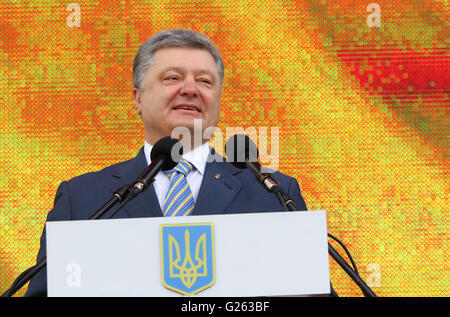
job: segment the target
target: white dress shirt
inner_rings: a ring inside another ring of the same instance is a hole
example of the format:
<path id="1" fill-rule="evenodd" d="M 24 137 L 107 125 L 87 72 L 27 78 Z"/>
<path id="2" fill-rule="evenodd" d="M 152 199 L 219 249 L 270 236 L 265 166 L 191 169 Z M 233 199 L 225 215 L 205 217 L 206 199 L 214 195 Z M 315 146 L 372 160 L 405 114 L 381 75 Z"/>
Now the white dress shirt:
<path id="1" fill-rule="evenodd" d="M 193 195 L 194 202 L 196 202 L 202 181 L 208 157 L 210 151 L 208 142 L 205 143 L 182 155 L 182 157 L 191 163 L 194 167 L 192 171 L 187 175 L 186 179 Z M 169 187 L 169 176 L 160 171 L 155 177 L 153 185 L 162 211 L 163 207 L 165 196 Z M 151 163 L 150 154 L 153 146 L 145 141 L 144 150 L 145 157 L 148 165 Z"/>

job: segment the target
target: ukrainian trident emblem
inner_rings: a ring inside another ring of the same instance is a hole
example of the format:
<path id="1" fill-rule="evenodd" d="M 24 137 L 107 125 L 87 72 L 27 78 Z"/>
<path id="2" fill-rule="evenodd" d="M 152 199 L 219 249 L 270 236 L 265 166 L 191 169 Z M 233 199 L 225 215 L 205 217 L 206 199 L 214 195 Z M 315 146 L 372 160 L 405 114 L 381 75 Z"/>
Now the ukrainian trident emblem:
<path id="1" fill-rule="evenodd" d="M 215 283 L 214 241 L 213 232 L 213 224 L 209 223 L 202 224 L 171 224 L 161 225 L 161 238 L 162 282 L 165 287 L 189 296 L 199 292 L 209 287 Z"/>

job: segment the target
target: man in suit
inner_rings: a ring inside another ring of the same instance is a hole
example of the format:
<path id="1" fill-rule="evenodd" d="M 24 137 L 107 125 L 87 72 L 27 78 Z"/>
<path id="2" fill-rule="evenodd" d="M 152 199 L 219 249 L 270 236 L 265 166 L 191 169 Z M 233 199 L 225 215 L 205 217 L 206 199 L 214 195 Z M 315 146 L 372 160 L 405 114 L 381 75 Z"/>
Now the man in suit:
<path id="1" fill-rule="evenodd" d="M 196 32 L 185 30 L 171 30 L 157 33 L 141 45 L 135 57 L 133 68 L 133 95 L 136 111 L 142 118 L 145 134 L 144 146 L 134 159 L 110 166 L 100 171 L 82 175 L 60 184 L 55 197 L 54 207 L 48 214 L 47 221 L 74 220 L 86 219 L 112 197 L 114 191 L 123 185 L 133 183 L 139 173 L 150 164 L 150 153 L 153 145 L 161 138 L 172 134 L 174 130 L 181 127 L 191 132 L 191 138 L 185 136 L 181 138 L 184 148 L 192 149 L 183 155 L 183 169 L 190 168 L 185 175 L 176 170 L 170 175 L 163 172 L 158 173 L 153 184 L 132 200 L 115 215 L 116 218 L 219 214 L 227 213 L 266 212 L 279 211 L 283 209 L 276 197 L 259 185 L 250 171 L 245 169 L 239 169 L 230 163 L 218 160 L 214 150 L 208 146 L 208 137 L 202 138 L 201 144 L 194 144 L 194 120 L 199 120 L 203 129 L 202 136 L 206 128 L 217 127 L 220 116 L 219 102 L 224 74 L 223 62 L 216 48 L 206 37 Z M 274 171 L 272 176 L 278 181 L 282 189 L 291 196 L 299 210 L 306 210 L 306 205 L 302 197 L 298 183 L 295 179 Z M 46 270 L 44 269 L 31 280 L 26 296 L 45 296 L 47 291 L 46 280 Z M 41 238 L 41 246 L 37 257 L 38 262 L 46 256 L 45 228 Z M 183 201 L 178 203 L 173 201 L 171 196 L 183 196 Z M 186 190 L 181 194 L 175 195 L 178 186 Z M 213 155 L 216 160 L 209 160 Z"/>

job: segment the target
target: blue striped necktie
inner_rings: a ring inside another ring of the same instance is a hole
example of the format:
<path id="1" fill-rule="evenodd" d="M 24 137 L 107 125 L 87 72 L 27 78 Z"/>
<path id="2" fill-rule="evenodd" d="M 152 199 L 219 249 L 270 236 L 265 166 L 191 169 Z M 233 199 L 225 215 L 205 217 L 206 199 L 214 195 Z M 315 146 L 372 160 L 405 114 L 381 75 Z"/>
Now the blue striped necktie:
<path id="1" fill-rule="evenodd" d="M 163 216 L 185 216 L 190 214 L 194 207 L 194 202 L 191 190 L 187 182 L 186 177 L 193 168 L 193 165 L 189 162 L 183 159 L 172 170 L 164 171 L 165 174 L 169 176 L 170 181 L 168 190 L 166 194 L 163 206 Z"/>

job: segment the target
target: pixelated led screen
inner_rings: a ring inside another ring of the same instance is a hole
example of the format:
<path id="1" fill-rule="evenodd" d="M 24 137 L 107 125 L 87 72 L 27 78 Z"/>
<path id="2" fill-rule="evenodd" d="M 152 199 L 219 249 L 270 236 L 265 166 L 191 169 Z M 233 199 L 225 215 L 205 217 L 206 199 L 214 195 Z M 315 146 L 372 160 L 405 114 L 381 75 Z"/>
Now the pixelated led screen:
<path id="1" fill-rule="evenodd" d="M 132 96 L 132 62 L 139 45 L 157 31 L 176 28 L 194 29 L 205 34 L 218 46 L 225 64 L 225 78 L 222 92 L 220 129 L 231 127 L 279 128 L 279 170 L 298 179 L 309 210 L 327 210 L 328 230 L 346 244 L 355 260 L 361 276 L 379 296 L 448 296 L 450 283 L 448 254 L 449 228 L 449 108 L 450 58 L 449 5 L 447 0 L 376 1 L 344 0 L 285 1 L 78 1 L 20 1 L 2 0 L 0 4 L 0 99 L 1 103 L 0 162 L 0 292 L 5 291 L 19 273 L 34 264 L 47 212 L 52 208 L 57 185 L 64 180 L 134 157 L 144 142 L 142 123 L 134 108 Z M 331 281 L 340 296 L 361 296 L 360 290 L 330 257 Z M 346 258 L 341 248 L 330 240 L 337 250 Z M 25 287 L 15 295 L 24 295 Z"/>

